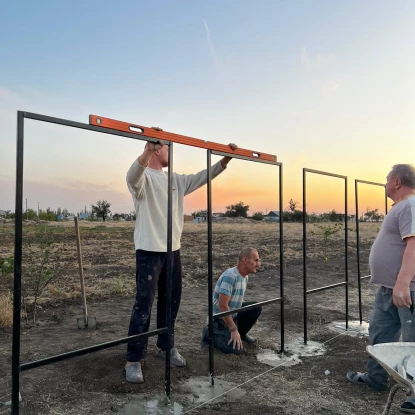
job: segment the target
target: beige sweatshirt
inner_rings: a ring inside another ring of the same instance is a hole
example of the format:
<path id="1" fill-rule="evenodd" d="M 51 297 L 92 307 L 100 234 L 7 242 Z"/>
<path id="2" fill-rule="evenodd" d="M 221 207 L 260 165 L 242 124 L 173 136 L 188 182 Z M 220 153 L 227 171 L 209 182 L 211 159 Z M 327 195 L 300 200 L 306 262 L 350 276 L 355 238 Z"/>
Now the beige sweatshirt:
<path id="1" fill-rule="evenodd" d="M 134 234 L 135 249 L 158 252 L 167 252 L 167 215 L 168 193 L 168 176 L 166 172 L 141 166 L 136 158 L 127 174 L 127 183 L 129 191 L 132 195 L 136 214 L 136 222 Z M 184 197 L 207 183 L 207 168 L 196 174 L 184 175 L 173 173 L 172 188 L 172 251 L 180 249 L 180 241 L 184 223 L 183 208 Z M 216 177 L 224 170 L 220 161 L 212 166 L 212 178 Z"/>

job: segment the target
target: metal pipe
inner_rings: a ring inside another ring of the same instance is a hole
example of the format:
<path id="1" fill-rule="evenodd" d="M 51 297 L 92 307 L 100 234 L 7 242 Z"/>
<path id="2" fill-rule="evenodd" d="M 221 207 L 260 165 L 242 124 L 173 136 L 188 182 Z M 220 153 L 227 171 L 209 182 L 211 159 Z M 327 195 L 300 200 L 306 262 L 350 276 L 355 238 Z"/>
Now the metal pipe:
<path id="1" fill-rule="evenodd" d="M 209 370 L 211 386 L 214 386 L 214 357 L 213 350 L 214 346 L 213 341 L 213 269 L 213 245 L 212 222 L 212 181 L 211 158 L 212 151 L 207 149 L 207 212 L 208 220 L 207 224 L 208 228 L 208 309 L 209 317 L 208 315 L 209 323 Z"/>
<path id="2" fill-rule="evenodd" d="M 361 280 L 371 278 L 371 275 L 369 275 L 361 277 Z"/>
<path id="3" fill-rule="evenodd" d="M 279 228 L 280 236 L 279 234 L 280 254 L 280 298 L 281 300 L 280 305 L 280 309 L 281 341 L 280 339 L 281 347 L 281 353 L 285 352 L 285 318 L 284 295 L 284 256 L 283 233 L 283 167 L 281 163 L 279 166 L 279 209 L 280 213 L 279 218 Z"/>
<path id="4" fill-rule="evenodd" d="M 322 171 L 312 169 L 304 168 L 305 171 L 311 173 L 319 174 L 331 177 L 346 179 L 347 179 L 347 176 L 335 174 L 334 173 L 330 173 Z"/>
<path id="5" fill-rule="evenodd" d="M 171 360 L 170 353 L 172 342 L 173 330 L 171 309 L 172 305 L 171 297 L 172 291 L 172 267 L 173 263 L 172 244 L 172 205 L 173 173 L 173 143 L 169 142 L 168 163 L 168 197 L 167 220 L 167 268 L 166 291 L 166 318 L 168 338 L 165 365 L 165 390 L 167 403 L 170 403 L 171 381 L 171 370 L 170 366 Z"/>
<path id="6" fill-rule="evenodd" d="M 348 282 L 349 282 L 348 259 L 348 180 L 346 176 L 345 181 L 345 188 L 344 192 L 345 196 L 345 249 L 345 283 L 346 281 L 345 288 L 345 305 L 346 321 L 345 325 L 348 330 L 349 307 L 349 286 Z"/>
<path id="7" fill-rule="evenodd" d="M 356 182 L 364 184 L 373 185 L 378 186 L 385 187 L 385 185 L 381 183 L 374 182 L 362 180 L 357 180 L 356 178 Z"/>
<path id="8" fill-rule="evenodd" d="M 238 312 L 245 311 L 256 308 L 260 306 L 271 304 L 280 301 L 281 299 L 280 297 L 272 299 L 268 300 L 267 300 L 246 306 L 235 309 L 222 312 L 213 315 L 214 320 L 215 319 L 222 318 L 222 317 L 233 314 Z"/>
<path id="9" fill-rule="evenodd" d="M 23 112 L 25 118 L 45 122 L 65 126 L 77 128 L 96 132 L 103 133 L 131 138 L 138 140 L 144 141 L 148 141 L 156 143 L 160 140 L 147 136 L 124 132 L 116 130 L 108 129 L 101 127 L 97 127 L 93 125 L 82 123 L 64 119 L 53 117 L 43 115 L 29 112 Z"/>
<path id="10" fill-rule="evenodd" d="M 304 344 L 307 344 L 307 317 L 308 319 L 307 312 L 307 259 L 306 254 L 307 256 L 306 249 L 306 175 L 307 169 L 303 168 L 303 219 L 303 238 L 302 242 L 303 248 L 303 302 L 304 334 Z"/>
<path id="11" fill-rule="evenodd" d="M 13 328 L 12 351 L 12 414 L 17 415 L 19 412 L 19 386 L 20 338 L 21 310 L 21 296 L 22 252 L 22 237 L 23 193 L 24 139 L 24 113 L 18 110 L 17 117 L 17 139 L 16 162 L 16 184 L 15 217 L 15 243 L 14 266 L 13 310 Z"/>
<path id="12" fill-rule="evenodd" d="M 98 351 L 110 348 L 118 345 L 127 343 L 138 339 L 144 337 L 148 337 L 165 333 L 167 332 L 167 328 L 163 328 L 131 336 L 118 339 L 111 341 L 88 347 L 71 351 L 39 360 L 26 363 L 20 365 L 19 370 L 24 371 L 54 363 Z"/>
<path id="13" fill-rule="evenodd" d="M 362 304 L 361 281 L 360 257 L 360 233 L 359 216 L 358 193 L 358 180 L 355 180 L 355 207 L 356 215 L 355 219 L 356 225 L 356 245 L 357 265 L 357 269 L 358 291 L 358 295 L 359 315 L 360 325 L 363 321 Z"/>
<path id="14" fill-rule="evenodd" d="M 341 286 L 349 284 L 345 281 L 342 282 L 326 286 L 313 289 L 307 291 L 307 294 L 310 294 L 326 290 L 333 288 L 335 288 Z"/>
<path id="15" fill-rule="evenodd" d="M 273 161 L 257 158 L 249 157 L 236 154 L 232 153 L 228 153 L 212 150 L 211 149 L 211 154 L 220 156 L 225 157 L 231 157 L 235 159 L 238 159 L 250 161 L 262 163 L 264 164 L 279 165 L 280 163 Z"/>

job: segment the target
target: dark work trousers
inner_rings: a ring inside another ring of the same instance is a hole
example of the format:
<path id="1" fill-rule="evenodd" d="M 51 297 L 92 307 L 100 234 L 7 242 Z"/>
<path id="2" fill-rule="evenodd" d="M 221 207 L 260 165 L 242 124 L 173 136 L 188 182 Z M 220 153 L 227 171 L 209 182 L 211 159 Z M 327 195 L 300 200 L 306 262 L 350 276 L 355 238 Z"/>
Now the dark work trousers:
<path id="1" fill-rule="evenodd" d="M 129 336 L 142 333 L 149 331 L 152 305 L 155 297 L 156 289 L 158 289 L 157 320 L 157 328 L 162 328 L 167 326 L 166 317 L 166 290 L 167 268 L 167 253 L 136 250 L 136 297 L 134 306 L 132 311 L 128 334 Z M 174 324 L 179 308 L 181 298 L 182 280 L 182 271 L 180 254 L 180 250 L 172 251 L 172 291 L 171 296 L 172 334 L 170 348 L 174 347 Z M 136 341 L 128 343 L 126 356 L 126 360 L 130 362 L 138 362 L 146 357 L 147 351 L 148 337 L 144 337 Z M 166 333 L 158 336 L 157 346 L 165 352 L 168 348 L 168 334 Z"/>
<path id="2" fill-rule="evenodd" d="M 213 326 L 214 338 L 214 347 L 225 353 L 230 354 L 228 353 L 240 354 L 241 350 L 233 349 L 232 343 L 228 344 L 229 340 L 232 338 L 228 328 L 221 317 L 220 319 L 214 320 Z M 262 307 L 260 306 L 255 308 L 237 313 L 237 316 L 233 319 L 238 328 L 238 331 L 242 339 L 243 339 L 257 321 L 262 311 Z M 209 335 L 208 331 L 208 327 L 205 327 L 202 335 L 202 343 L 207 344 Z M 255 301 L 248 302 L 244 302 L 241 307 L 257 303 Z"/>

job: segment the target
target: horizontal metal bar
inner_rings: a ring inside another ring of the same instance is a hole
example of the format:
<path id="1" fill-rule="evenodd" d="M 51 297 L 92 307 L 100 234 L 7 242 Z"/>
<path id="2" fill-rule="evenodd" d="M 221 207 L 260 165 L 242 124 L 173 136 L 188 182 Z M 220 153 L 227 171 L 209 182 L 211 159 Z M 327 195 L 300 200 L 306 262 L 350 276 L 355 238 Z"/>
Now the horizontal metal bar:
<path id="1" fill-rule="evenodd" d="M 25 118 L 45 122 L 65 126 L 77 128 L 97 132 L 126 137 L 144 141 L 158 142 L 159 140 L 152 137 L 125 132 L 99 127 L 92 125 L 73 121 L 59 118 L 52 117 L 34 113 L 27 112 L 23 112 Z"/>
<path id="2" fill-rule="evenodd" d="M 305 168 L 304 167 L 304 171 L 311 173 L 323 175 L 337 178 L 346 179 L 347 179 L 347 176 L 335 174 L 334 173 L 330 173 L 322 171 Z"/>
<path id="3" fill-rule="evenodd" d="M 367 276 L 360 277 L 360 280 L 371 278 L 371 275 L 367 275 Z"/>
<path id="4" fill-rule="evenodd" d="M 217 151 L 212 151 L 211 153 L 215 155 L 226 157 L 231 157 L 236 159 L 240 159 L 250 161 L 279 166 L 283 164 L 276 161 L 265 160 L 263 159 L 252 157 L 248 157 L 240 155 L 237 155 L 233 153 L 229 153 Z"/>
<path id="5" fill-rule="evenodd" d="M 251 309 L 256 308 L 259 306 L 270 304 L 281 300 L 281 298 L 280 297 L 260 302 L 246 306 L 236 309 L 223 312 L 213 315 L 214 318 L 219 318 L 236 313 L 242 311 L 250 310 Z"/>
<path id="6" fill-rule="evenodd" d="M 318 288 L 317 288 L 310 290 L 307 291 L 307 294 L 309 294 L 321 291 L 327 290 L 332 288 L 336 288 L 337 287 L 346 285 L 347 284 L 344 280 L 344 282 L 339 283 L 326 286 Z"/>
<path id="7" fill-rule="evenodd" d="M 195 147 L 203 148 L 209 150 L 222 152 L 229 156 L 234 156 L 238 155 L 254 159 L 267 160 L 273 162 L 277 162 L 277 157 L 273 155 L 249 150 L 240 148 L 233 150 L 227 145 L 220 144 L 209 141 L 186 136 L 169 132 L 163 131 L 157 128 L 144 126 L 111 119 L 95 115 L 89 115 L 89 123 L 97 127 L 101 127 L 129 133 L 133 132 L 138 136 L 145 136 L 154 138 L 158 140 L 163 140 Z"/>
<path id="8" fill-rule="evenodd" d="M 102 350 L 132 341 L 137 340 L 143 337 L 148 337 L 156 335 L 166 333 L 168 328 L 163 328 L 123 338 L 92 346 L 81 349 L 74 350 L 69 352 L 53 356 L 43 359 L 27 363 L 22 364 L 18 367 L 20 371 L 26 371 L 28 370 L 64 360 Z"/>
<path id="9" fill-rule="evenodd" d="M 373 182 L 362 180 L 355 179 L 356 184 L 357 183 L 360 183 L 365 184 L 378 186 L 385 187 L 385 184 Z"/>

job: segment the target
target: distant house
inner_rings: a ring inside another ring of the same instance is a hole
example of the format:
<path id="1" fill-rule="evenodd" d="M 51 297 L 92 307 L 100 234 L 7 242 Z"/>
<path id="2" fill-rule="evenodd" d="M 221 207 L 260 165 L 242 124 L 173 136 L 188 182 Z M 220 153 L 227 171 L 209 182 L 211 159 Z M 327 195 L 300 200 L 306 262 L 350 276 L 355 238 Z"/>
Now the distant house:
<path id="1" fill-rule="evenodd" d="M 193 216 L 191 215 L 186 215 L 185 213 L 184 218 L 184 222 L 191 222 L 193 220 Z"/>
<path id="2" fill-rule="evenodd" d="M 7 214 L 7 212 L 3 210 L 0 210 L 0 217 L 5 217 Z"/>
<path id="3" fill-rule="evenodd" d="M 264 221 L 275 222 L 279 222 L 280 218 L 280 212 L 275 210 L 271 210 L 270 212 L 265 215 L 264 216 Z"/>
<path id="4" fill-rule="evenodd" d="M 79 213 L 78 219 L 81 220 L 88 220 L 89 216 L 90 218 L 90 213 L 81 213 L 80 215 Z"/>
<path id="5" fill-rule="evenodd" d="M 196 217 L 191 221 L 194 223 L 202 223 L 207 222 L 207 214 L 202 214 Z"/>
<path id="6" fill-rule="evenodd" d="M 215 212 L 211 214 L 213 215 L 212 216 L 215 218 L 219 217 L 223 217 L 224 215 L 224 213 L 220 212 Z"/>

